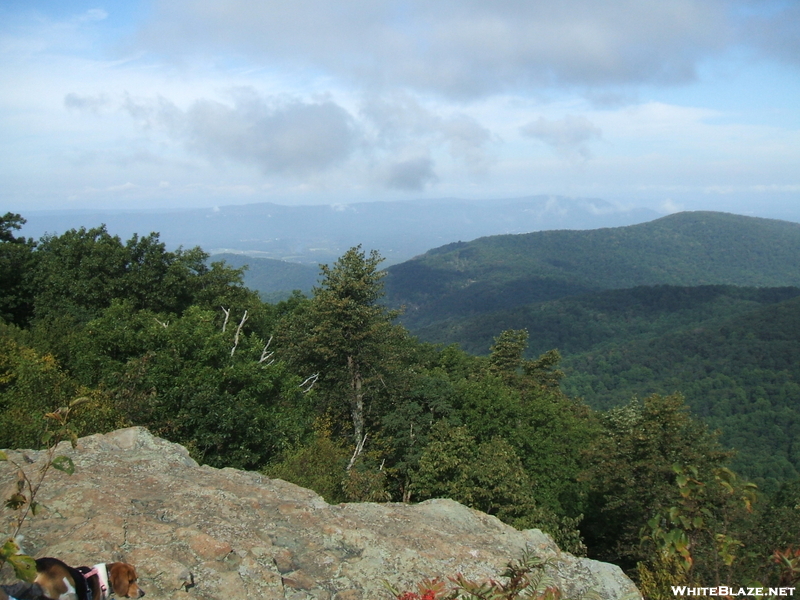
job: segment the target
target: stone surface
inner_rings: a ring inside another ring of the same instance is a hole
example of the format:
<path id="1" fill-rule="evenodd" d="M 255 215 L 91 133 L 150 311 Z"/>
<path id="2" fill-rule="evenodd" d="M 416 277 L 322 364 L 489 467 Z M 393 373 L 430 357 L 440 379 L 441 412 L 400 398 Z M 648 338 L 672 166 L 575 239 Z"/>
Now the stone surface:
<path id="1" fill-rule="evenodd" d="M 615 566 L 561 553 L 549 537 L 537 530 L 517 531 L 492 517 L 448 500 L 433 500 L 414 505 L 372 503 L 329 505 L 312 491 L 255 473 L 198 466 L 183 447 L 152 436 L 144 428 L 130 428 L 80 439 L 75 451 L 65 444 L 58 452 L 72 457 L 76 466 L 73 476 L 51 471 L 37 499 L 48 508 L 25 526 L 23 547 L 32 556 L 55 556 L 74 566 L 121 560 L 135 564 L 149 599 L 391 600 L 383 581 L 405 590 L 421 579 L 462 573 L 470 578 L 496 577 L 509 560 L 518 558 L 526 547 L 552 560 L 551 570 L 570 598 L 591 589 L 608 600 L 641 598 L 631 581 Z M 3 498 L 8 497 L 15 480 L 15 470 L 7 463 L 0 463 Z M 30 463 L 26 469 L 34 470 L 43 453 L 17 450 L 11 456 Z"/>

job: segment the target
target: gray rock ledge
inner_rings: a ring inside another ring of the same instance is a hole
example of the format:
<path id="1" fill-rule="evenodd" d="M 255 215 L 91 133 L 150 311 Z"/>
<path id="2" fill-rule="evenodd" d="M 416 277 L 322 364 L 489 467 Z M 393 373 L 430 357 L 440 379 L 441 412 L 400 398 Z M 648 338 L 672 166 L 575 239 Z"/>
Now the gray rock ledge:
<path id="1" fill-rule="evenodd" d="M 255 473 L 199 466 L 183 447 L 155 437 L 143 428 L 135 427 L 80 439 L 75 451 L 66 443 L 58 451 L 73 458 L 76 469 L 72 476 L 53 470 L 41 490 L 39 501 L 48 507 L 24 527 L 24 549 L 33 556 L 54 556 L 74 565 L 121 560 L 135 564 L 148 599 L 255 600 L 391 600 L 383 585 L 384 579 L 402 590 L 427 577 L 445 577 L 459 573 L 479 579 L 496 576 L 510 560 L 518 558 L 526 547 L 553 561 L 553 574 L 570 598 L 592 589 L 605 599 L 641 599 L 640 593 L 618 567 L 561 552 L 549 536 L 538 530 L 518 531 L 494 518 L 447 499 L 431 500 L 416 505 L 367 503 L 330 505 L 312 491 Z M 9 463 L 0 463 L 0 485 L 6 499 L 17 476 Z M 12 451 L 17 457 L 35 464 L 44 456 L 38 451 Z"/>

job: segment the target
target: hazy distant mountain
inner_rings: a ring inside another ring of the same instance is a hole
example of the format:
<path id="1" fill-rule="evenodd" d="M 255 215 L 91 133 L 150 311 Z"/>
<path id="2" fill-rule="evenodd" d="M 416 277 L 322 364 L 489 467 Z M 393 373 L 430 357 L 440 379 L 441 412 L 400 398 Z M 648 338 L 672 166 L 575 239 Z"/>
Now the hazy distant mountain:
<path id="1" fill-rule="evenodd" d="M 46 232 L 59 234 L 70 228 L 91 227 L 106 223 L 109 231 L 127 240 L 133 233 L 145 234 L 156 230 L 169 248 L 199 246 L 211 253 L 234 252 L 275 259 L 314 264 L 333 262 L 350 247 L 361 243 L 367 249 L 377 249 L 387 259 L 385 265 L 395 264 L 444 244 L 460 240 L 466 241 L 489 235 L 521 233 L 551 229 L 590 229 L 639 223 L 654 219 L 659 214 L 647 209 L 621 209 L 604 200 L 540 196 L 509 200 L 475 201 L 451 199 L 361 203 L 341 205 L 289 206 L 266 203 L 202 209 L 165 211 L 53 211 L 22 214 L 29 221 L 21 233 L 37 239 Z"/>
<path id="2" fill-rule="evenodd" d="M 716 284 L 756 286 L 800 286 L 800 224 L 713 212 L 677 213 L 645 224 L 587 231 L 547 231 L 518 235 L 491 236 L 466 243 L 454 243 L 432 250 L 417 258 L 389 268 L 386 283 L 390 303 L 408 306 L 403 322 L 413 330 L 440 322 L 451 321 L 539 302 L 602 290 L 661 284 L 688 286 Z"/>

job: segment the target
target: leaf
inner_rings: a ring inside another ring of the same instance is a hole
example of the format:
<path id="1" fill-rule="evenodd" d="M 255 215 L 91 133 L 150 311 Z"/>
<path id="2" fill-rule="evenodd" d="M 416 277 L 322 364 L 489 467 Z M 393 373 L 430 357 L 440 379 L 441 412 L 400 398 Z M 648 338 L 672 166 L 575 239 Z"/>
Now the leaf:
<path id="1" fill-rule="evenodd" d="M 4 451 L 0 450 L 0 461 L 7 461 L 8 459 L 7 455 Z"/>
<path id="2" fill-rule="evenodd" d="M 74 473 L 74 463 L 71 458 L 62 455 L 54 458 L 52 462 L 52 467 L 56 469 L 71 475 Z"/>
<path id="3" fill-rule="evenodd" d="M 26 555 L 19 554 L 8 557 L 8 562 L 12 564 L 17 578 L 29 582 L 33 582 L 37 575 L 36 564 L 34 559 Z"/>
<path id="4" fill-rule="evenodd" d="M 0 558 L 4 561 L 8 559 L 11 556 L 18 554 L 20 550 L 19 546 L 14 538 L 8 538 L 0 549 Z M 776 555 L 778 552 L 776 550 Z"/>
<path id="5" fill-rule="evenodd" d="M 23 495 L 19 493 L 15 493 L 6 500 L 5 505 L 8 508 L 12 510 L 16 510 L 24 506 L 27 502 L 27 498 Z"/>
<path id="6" fill-rule="evenodd" d="M 34 501 L 32 501 L 30 507 L 32 515 L 32 516 L 36 516 L 39 511 L 41 505 L 38 502 Z"/>
<path id="7" fill-rule="evenodd" d="M 48 445 L 54 434 L 50 431 L 46 431 L 42 436 L 41 440 L 43 445 Z"/>

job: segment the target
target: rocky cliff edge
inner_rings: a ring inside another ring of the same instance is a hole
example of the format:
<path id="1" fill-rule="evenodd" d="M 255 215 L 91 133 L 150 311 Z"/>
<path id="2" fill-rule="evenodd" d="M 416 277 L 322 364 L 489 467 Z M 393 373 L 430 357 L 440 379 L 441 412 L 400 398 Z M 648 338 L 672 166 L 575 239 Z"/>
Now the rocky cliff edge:
<path id="1" fill-rule="evenodd" d="M 183 447 L 155 437 L 143 428 L 135 427 L 80 439 L 75 450 L 65 443 L 58 451 L 74 459 L 74 475 L 51 470 L 37 499 L 48 508 L 25 525 L 23 547 L 31 555 L 57 557 L 74 566 L 121 560 L 135 564 L 148 599 L 262 600 L 391 600 L 383 581 L 405 590 L 422 579 L 461 573 L 470 578 L 496 577 L 510 560 L 519 558 L 526 547 L 552 561 L 551 570 L 570 599 L 591 590 L 604 599 L 641 599 L 633 583 L 616 566 L 562 553 L 549 537 L 538 530 L 518 531 L 493 517 L 448 500 L 431 500 L 416 505 L 362 503 L 330 505 L 312 491 L 255 473 L 199 466 Z M 0 463 L 0 482 L 6 499 L 17 477 L 9 463 Z M 44 453 L 33 451 L 11 452 L 34 469 Z"/>

